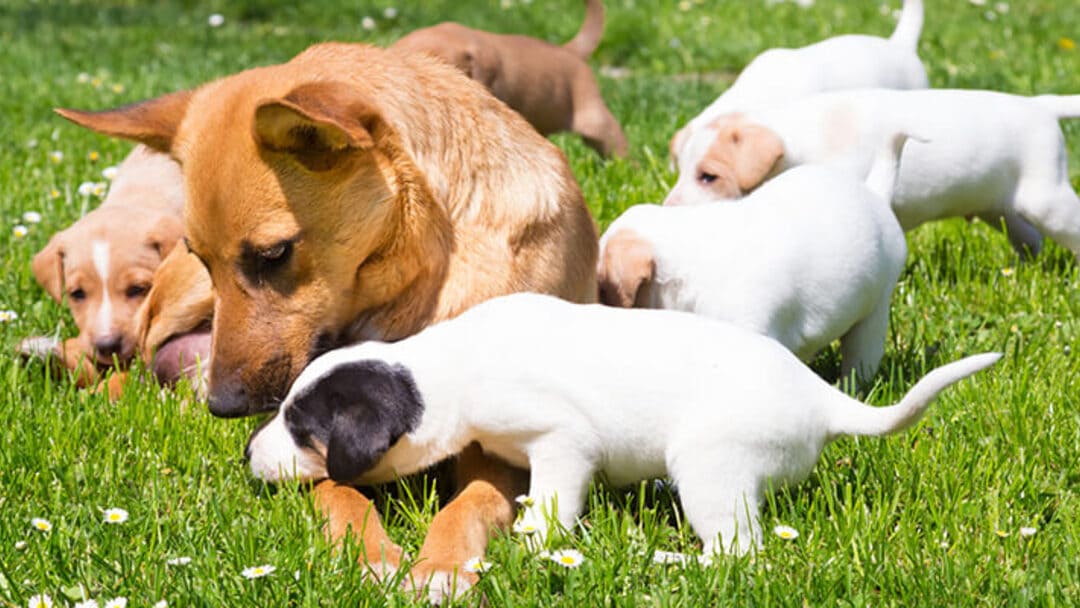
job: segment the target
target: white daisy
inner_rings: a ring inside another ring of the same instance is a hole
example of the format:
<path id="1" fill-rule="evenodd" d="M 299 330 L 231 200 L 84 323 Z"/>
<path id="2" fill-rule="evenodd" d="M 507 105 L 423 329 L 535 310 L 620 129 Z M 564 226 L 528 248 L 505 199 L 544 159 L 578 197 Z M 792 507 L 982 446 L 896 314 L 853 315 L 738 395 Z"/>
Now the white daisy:
<path id="1" fill-rule="evenodd" d="M 1033 527 L 1021 527 L 1019 531 L 1021 537 L 1027 538 L 1033 536 L 1038 532 L 1037 528 L 1032 526 Z"/>
<path id="2" fill-rule="evenodd" d="M 493 567 L 492 563 L 484 560 L 480 557 L 474 557 L 467 560 L 463 565 L 463 570 L 470 573 L 479 574 L 486 573 Z"/>
<path id="3" fill-rule="evenodd" d="M 547 555 L 548 559 L 564 567 L 572 569 L 580 566 L 585 560 L 583 554 L 573 548 L 554 551 Z"/>
<path id="4" fill-rule="evenodd" d="M 395 19 L 398 15 L 398 10 L 393 7 L 387 7 L 383 12 L 384 17 L 389 20 Z"/>
<path id="5" fill-rule="evenodd" d="M 167 601 L 163 599 L 155 603 L 152 608 L 166 608 L 168 607 L 168 603 Z"/>
<path id="6" fill-rule="evenodd" d="M 361 25 L 363 29 L 369 31 L 373 31 L 376 27 L 376 22 L 373 18 L 369 16 L 364 16 L 361 21 Z"/>
<path id="7" fill-rule="evenodd" d="M 513 532 L 518 534 L 531 535 L 538 532 L 538 527 L 534 524 L 518 521 L 513 526 Z"/>
<path id="8" fill-rule="evenodd" d="M 118 173 L 118 167 L 114 166 L 104 168 L 101 173 L 104 178 L 110 181 L 114 180 Z"/>
<path id="9" fill-rule="evenodd" d="M 23 213 L 22 218 L 24 221 L 30 224 L 36 224 L 41 222 L 42 218 L 41 214 L 36 211 L 28 211 Z"/>
<path id="10" fill-rule="evenodd" d="M 109 185 L 105 182 L 98 182 L 95 183 L 92 191 L 95 196 L 99 197 L 103 197 L 106 193 Z"/>
<path id="11" fill-rule="evenodd" d="M 659 564 L 684 564 L 689 559 L 687 555 L 682 553 L 656 550 L 653 555 L 653 562 Z"/>
<path id="12" fill-rule="evenodd" d="M 799 533 L 795 528 L 784 525 L 776 525 L 773 530 L 774 534 L 785 540 L 793 540 L 799 537 Z"/>
<path id="13" fill-rule="evenodd" d="M 20 551 L 24 550 L 27 548 L 28 544 L 26 541 L 22 540 L 18 541 L 14 544 L 14 546 L 15 550 Z"/>
<path id="14" fill-rule="evenodd" d="M 93 599 L 89 599 L 84 601 L 75 603 L 73 608 L 99 608 L 99 605 L 97 601 Z"/>
<path id="15" fill-rule="evenodd" d="M 59 151 L 53 151 L 49 153 L 49 160 L 55 164 L 60 164 L 63 160 L 64 156 L 63 152 Z"/>
<path id="16" fill-rule="evenodd" d="M 76 79 L 78 83 L 84 84 L 88 83 L 91 79 L 91 75 L 85 72 L 81 72 L 77 75 Z"/>
<path id="17" fill-rule="evenodd" d="M 264 577 L 269 575 L 275 571 L 276 567 L 272 565 L 263 565 L 246 568 L 241 573 L 246 579 L 254 579 Z"/>
<path id="18" fill-rule="evenodd" d="M 77 193 L 81 196 L 88 197 L 92 195 L 96 186 L 95 182 L 87 181 L 80 184 L 77 189 Z"/>
<path id="19" fill-rule="evenodd" d="M 35 595 L 29 598 L 28 603 L 28 608 L 53 608 L 54 605 L 51 597 L 47 594 L 38 594 L 40 595 Z"/>
<path id="20" fill-rule="evenodd" d="M 15 311 L 9 310 L 2 310 L 0 313 L 0 322 L 11 322 L 18 319 L 18 315 Z"/>
<path id="21" fill-rule="evenodd" d="M 526 508 L 531 507 L 535 504 L 534 499 L 527 495 L 523 494 L 519 495 L 515 498 L 515 502 L 519 505 Z"/>
<path id="22" fill-rule="evenodd" d="M 104 511 L 104 522 L 110 524 L 120 524 L 126 522 L 128 519 L 129 515 L 126 510 L 119 508 L 109 508 Z"/>
<path id="23" fill-rule="evenodd" d="M 31 523 L 32 527 L 37 530 L 43 532 L 50 532 L 54 526 L 48 520 L 41 518 L 32 518 Z"/>
<path id="24" fill-rule="evenodd" d="M 191 557 L 183 556 L 178 557 L 167 560 L 167 565 L 174 566 L 183 566 L 187 565 L 191 563 L 192 559 Z"/>
<path id="25" fill-rule="evenodd" d="M 117 597 L 107 601 L 104 605 L 104 608 L 126 608 L 128 601 L 126 597 Z"/>
<path id="26" fill-rule="evenodd" d="M 29 229 L 25 225 L 16 225 L 13 229 L 13 235 L 16 239 L 20 239 L 24 238 L 29 234 Z"/>
<path id="27" fill-rule="evenodd" d="M 224 16 L 216 13 L 212 14 L 208 17 L 208 26 L 215 28 L 222 26 L 224 24 L 225 20 Z"/>

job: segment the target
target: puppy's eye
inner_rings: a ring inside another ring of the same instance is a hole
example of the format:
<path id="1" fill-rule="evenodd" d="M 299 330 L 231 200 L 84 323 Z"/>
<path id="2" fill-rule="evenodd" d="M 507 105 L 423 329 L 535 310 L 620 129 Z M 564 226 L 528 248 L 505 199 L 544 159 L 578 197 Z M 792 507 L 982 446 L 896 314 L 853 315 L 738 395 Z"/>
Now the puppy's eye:
<path id="1" fill-rule="evenodd" d="M 712 183 L 717 179 L 717 175 L 706 172 L 701 172 L 698 177 L 698 181 L 703 184 L 708 185 Z"/>
<path id="2" fill-rule="evenodd" d="M 150 285 L 146 284 L 136 284 L 128 287 L 125 291 L 125 296 L 130 299 L 140 298 L 146 295 L 150 289 Z"/>
<path id="3" fill-rule="evenodd" d="M 68 295 L 70 300 L 74 302 L 79 302 L 83 301 L 86 297 L 86 292 L 81 288 L 77 288 L 71 291 L 70 291 Z"/>

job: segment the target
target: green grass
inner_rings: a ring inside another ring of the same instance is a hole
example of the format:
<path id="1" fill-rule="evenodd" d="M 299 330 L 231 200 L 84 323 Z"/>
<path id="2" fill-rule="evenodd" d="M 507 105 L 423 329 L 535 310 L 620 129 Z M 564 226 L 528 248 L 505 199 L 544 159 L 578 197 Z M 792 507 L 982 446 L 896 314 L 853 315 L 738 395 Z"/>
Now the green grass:
<path id="1" fill-rule="evenodd" d="M 1078 402 L 1080 277 L 1071 255 L 1052 244 L 1034 263 L 1019 264 L 1001 234 L 957 220 L 926 226 L 909 235 L 910 259 L 895 301 L 883 370 L 865 396 L 879 405 L 896 399 L 928 368 L 970 353 L 1000 349 L 1008 355 L 995 369 L 946 392 L 917 429 L 886 440 L 842 440 L 829 447 L 808 482 L 772 494 L 762 516 L 766 530 L 781 522 L 801 531 L 793 542 L 770 535 L 757 559 L 724 559 L 707 568 L 654 565 L 654 549 L 695 552 L 699 546 L 666 488 L 595 489 L 583 525 L 562 543 L 580 549 L 588 560 L 578 570 L 563 570 L 526 553 L 515 538 L 496 539 L 488 557 L 497 566 L 479 585 L 493 606 L 655 605 L 660 606 L 763 605 L 1075 605 L 1080 599 L 1080 417 Z M 25 606 L 32 594 L 47 592 L 56 599 L 82 585 L 93 598 L 129 597 L 134 608 L 167 599 L 171 606 L 300 606 L 407 605 L 413 600 L 393 587 L 363 582 L 354 554 L 331 555 L 308 497 L 291 486 L 271 491 L 251 481 L 242 461 L 242 446 L 254 422 L 216 420 L 185 391 L 165 394 L 149 384 L 113 403 L 49 378 L 40 365 L 23 365 L 10 356 L 0 359 L 0 605 Z M 284 61 L 314 41 L 333 39 L 385 43 L 418 26 L 451 19 L 486 29 L 527 33 L 558 42 L 572 36 L 581 17 L 577 0 L 538 0 L 504 9 L 495 0 L 409 2 L 392 21 L 382 17 L 386 5 L 367 2 L 197 1 L 174 2 L 7 0 L 0 5 L 0 242 L 3 253 L 0 308 L 17 311 L 19 320 L 0 325 L 0 346 L 9 354 L 22 335 L 73 333 L 72 321 L 33 281 L 29 260 L 53 232 L 73 222 L 91 204 L 74 190 L 122 158 L 130 145 L 82 131 L 51 114 L 52 107 L 106 108 L 189 86 L 251 66 Z M 844 32 L 889 33 L 894 23 L 880 12 L 881 1 L 821 0 L 810 9 L 751 0 L 696 2 L 609 0 L 607 34 L 592 64 L 626 68 L 625 77 L 600 79 L 606 96 L 632 141 L 630 160 L 603 162 L 571 136 L 558 136 L 601 226 L 631 204 L 660 200 L 674 177 L 667 171 L 666 144 L 673 131 L 715 97 L 750 58 L 768 46 L 799 45 Z M 1080 34 L 1080 4 L 1048 0 L 1010 1 L 1008 13 L 958 0 L 929 0 L 921 52 L 935 86 L 990 88 L 1021 93 L 1080 92 L 1080 51 L 1062 49 L 1058 39 Z M 415 555 L 436 506 L 432 484 L 416 483 L 378 502 L 394 537 Z M 1080 185 L 1080 121 L 1065 121 L 1074 184 Z M 253 582 L 240 577 L 242 568 L 265 563 L 277 566 L 275 574 Z M 12 229 L 29 209 L 45 217 L 19 240 Z M 131 518 L 122 525 L 102 524 L 102 509 L 122 506 Z M 30 530 L 31 517 L 47 517 L 55 528 L 48 534 Z M 210 13 L 223 12 L 227 23 L 216 30 L 205 25 Z M 835 376 L 835 357 L 826 354 L 816 367 Z M 193 557 L 187 567 L 165 566 L 167 558 Z M 359 27 L 366 14 L 378 19 L 374 33 Z M 1036 536 L 1020 538 L 1021 526 L 1036 526 Z M 59 165 L 47 159 L 53 150 L 65 153 Z M 78 83 L 82 71 L 102 82 Z"/>

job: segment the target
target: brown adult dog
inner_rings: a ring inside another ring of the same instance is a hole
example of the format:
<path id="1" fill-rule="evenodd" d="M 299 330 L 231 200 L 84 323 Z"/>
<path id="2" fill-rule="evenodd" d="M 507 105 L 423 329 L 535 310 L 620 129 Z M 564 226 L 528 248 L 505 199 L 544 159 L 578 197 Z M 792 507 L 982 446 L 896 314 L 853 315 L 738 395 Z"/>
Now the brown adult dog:
<path id="1" fill-rule="evenodd" d="M 140 346 L 136 330 L 137 312 L 151 287 L 155 271 L 183 235 L 182 209 L 184 200 L 180 168 L 172 158 L 143 146 L 137 146 L 122 163 L 103 203 L 68 228 L 56 234 L 33 259 L 32 268 L 36 279 L 54 300 L 68 303 L 80 334 L 60 344 L 52 338 L 30 338 L 21 343 L 20 350 L 24 355 L 51 357 L 59 356 L 65 367 L 77 372 L 77 381 L 84 386 L 96 382 L 99 370 L 130 361 Z"/>
<path id="2" fill-rule="evenodd" d="M 621 127 L 604 102 L 598 85 L 586 62 L 599 44 L 603 28 L 604 10 L 601 0 L 586 0 L 586 17 L 578 34 L 562 47 L 531 37 L 490 33 L 449 22 L 415 31 L 402 38 L 393 45 L 395 49 L 432 54 L 450 63 L 486 87 L 497 97 L 522 115 L 543 135 L 572 130 L 581 135 L 587 144 L 605 156 L 626 156 L 628 145 Z"/>
<path id="3" fill-rule="evenodd" d="M 185 214 L 190 249 L 205 265 L 213 282 L 213 346 L 210 367 L 209 409 L 218 416 L 242 416 L 275 409 L 298 373 L 317 353 L 364 339 L 397 340 L 495 295 L 532 290 L 578 301 L 595 300 L 597 239 L 594 225 L 563 154 L 487 91 L 443 62 L 418 54 L 335 43 L 313 46 L 286 64 L 253 69 L 186 91 L 101 113 L 58 110 L 68 119 L 107 134 L 135 139 L 170 153 L 183 165 L 188 199 Z M 435 594 L 445 591 L 452 580 L 467 586 L 467 574 L 452 575 L 466 559 L 483 553 L 491 528 L 509 526 L 522 474 L 481 456 L 475 445 L 459 459 L 459 474 L 469 482 L 433 522 L 412 574 L 422 583 L 437 574 Z M 400 550 L 383 534 L 367 501 L 361 494 L 326 483 L 317 488 L 319 504 L 330 513 L 329 533 L 338 535 L 347 523 L 364 532 L 366 560 L 378 564 L 385 550 L 387 566 L 396 567 Z"/>

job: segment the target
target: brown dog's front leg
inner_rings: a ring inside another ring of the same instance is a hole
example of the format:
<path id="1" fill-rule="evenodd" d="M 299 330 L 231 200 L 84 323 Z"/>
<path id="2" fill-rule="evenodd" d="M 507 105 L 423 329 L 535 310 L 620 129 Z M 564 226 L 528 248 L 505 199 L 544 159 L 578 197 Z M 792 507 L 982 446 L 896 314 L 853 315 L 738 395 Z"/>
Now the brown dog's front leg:
<path id="1" fill-rule="evenodd" d="M 463 564 L 471 558 L 484 556 L 490 535 L 495 529 L 508 529 L 513 522 L 516 508 L 513 498 L 527 489 L 528 473 L 484 455 L 478 444 L 471 444 L 457 457 L 456 474 L 460 491 L 434 518 L 411 573 L 413 588 L 421 589 L 427 584 L 429 601 L 437 602 L 467 589 L 477 582 L 477 575 L 463 571 Z"/>
<path id="2" fill-rule="evenodd" d="M 399 566 L 402 550 L 388 537 L 373 503 L 354 487 L 329 480 L 325 480 L 315 485 L 312 491 L 317 507 L 327 519 L 324 531 L 331 543 L 337 546 L 350 534 L 363 553 L 363 561 L 376 578 L 382 578 L 393 574 Z"/>

